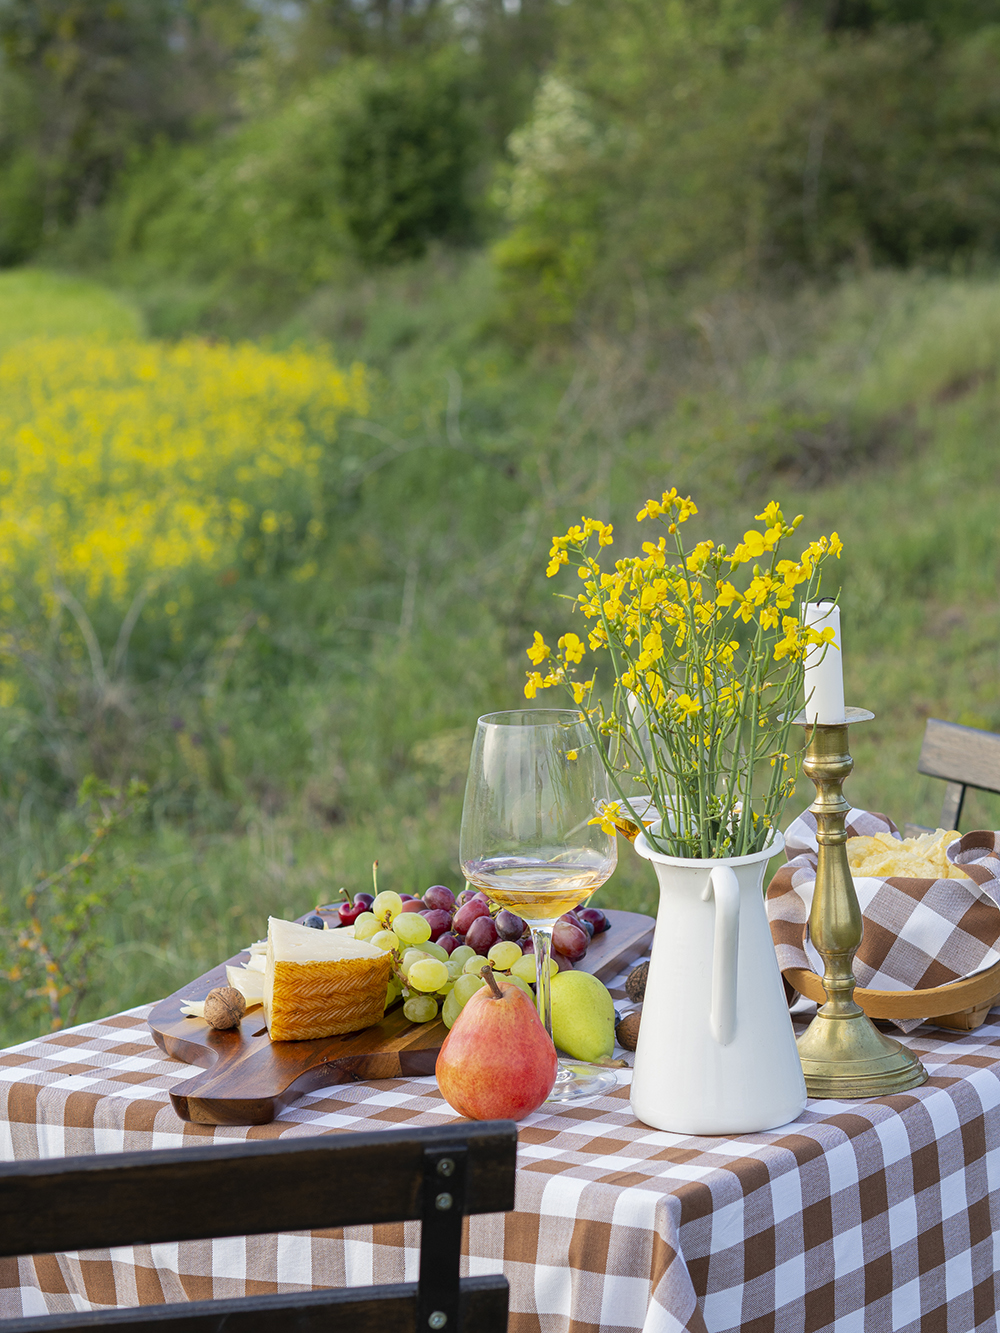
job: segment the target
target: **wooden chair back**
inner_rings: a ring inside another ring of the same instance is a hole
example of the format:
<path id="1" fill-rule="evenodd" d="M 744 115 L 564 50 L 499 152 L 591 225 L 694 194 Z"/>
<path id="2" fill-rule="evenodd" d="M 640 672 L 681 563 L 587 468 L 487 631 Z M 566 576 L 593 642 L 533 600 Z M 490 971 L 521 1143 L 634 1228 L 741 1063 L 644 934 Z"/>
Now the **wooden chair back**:
<path id="1" fill-rule="evenodd" d="M 920 773 L 946 780 L 940 827 L 957 830 L 967 787 L 1000 793 L 1000 735 L 931 718 L 927 722 L 917 767 Z"/>
<path id="2" fill-rule="evenodd" d="M 511 1122 L 497 1121 L 424 1128 L 0 1164 L 0 1257 L 413 1220 L 422 1221 L 419 1281 L 413 1283 L 65 1314 L 4 1321 L 4 1333 L 31 1333 L 108 1328 L 136 1333 L 369 1333 L 506 1333 L 509 1288 L 503 1276 L 459 1278 L 463 1216 L 512 1210 L 517 1130 Z"/>

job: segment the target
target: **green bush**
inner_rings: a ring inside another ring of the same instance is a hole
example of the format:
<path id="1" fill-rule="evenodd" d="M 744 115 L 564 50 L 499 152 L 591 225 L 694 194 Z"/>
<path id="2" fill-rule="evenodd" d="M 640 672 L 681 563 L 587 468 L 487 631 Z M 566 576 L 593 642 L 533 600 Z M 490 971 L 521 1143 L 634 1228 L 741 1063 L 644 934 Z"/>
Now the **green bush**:
<path id="1" fill-rule="evenodd" d="M 747 284 L 767 274 L 787 281 L 835 273 L 846 264 L 944 263 L 1000 250 L 1000 26 L 987 26 L 945 42 L 920 23 L 826 33 L 807 21 L 794 24 L 779 15 L 763 26 L 748 22 L 755 6 L 733 6 L 719 18 L 703 0 L 687 0 L 665 11 L 651 0 L 622 0 L 610 10 L 597 3 L 575 12 L 559 66 L 538 91 L 532 120 L 511 139 L 512 165 L 501 200 L 513 229 L 494 251 L 512 324 L 519 331 L 571 324 L 582 308 L 619 312 L 645 283 Z"/>
<path id="2" fill-rule="evenodd" d="M 44 246 L 49 247 L 101 207 L 118 172 L 136 151 L 146 151 L 159 137 L 177 141 L 221 123 L 231 114 L 231 66 L 260 21 L 252 5 L 236 0 L 221 5 L 207 0 L 5 0 L 0 6 L 0 265 L 22 262 Z"/>
<path id="3" fill-rule="evenodd" d="M 476 128 L 464 105 L 464 87 L 453 64 L 441 61 L 395 69 L 370 66 L 355 86 L 355 93 L 340 114 L 337 161 L 342 207 L 347 229 L 361 258 L 370 263 L 389 262 L 422 254 L 431 239 L 467 240 L 473 219 L 468 177 L 475 160 Z"/>
<path id="4" fill-rule="evenodd" d="M 0 266 L 19 264 L 29 258 L 37 247 L 42 228 L 44 184 L 40 163 L 30 151 L 11 152 L 0 167 Z"/>
<path id="5" fill-rule="evenodd" d="M 271 115 L 249 122 L 227 139 L 179 148 L 163 145 L 123 180 L 113 205 L 116 258 L 123 270 L 154 281 L 157 275 L 208 284 L 220 297 L 282 307 L 355 262 L 382 263 L 421 253 L 433 238 L 466 238 L 472 219 L 470 174 L 477 161 L 476 130 L 464 107 L 464 74 L 460 61 L 443 56 L 408 65 L 380 65 L 367 59 L 346 64 Z"/>

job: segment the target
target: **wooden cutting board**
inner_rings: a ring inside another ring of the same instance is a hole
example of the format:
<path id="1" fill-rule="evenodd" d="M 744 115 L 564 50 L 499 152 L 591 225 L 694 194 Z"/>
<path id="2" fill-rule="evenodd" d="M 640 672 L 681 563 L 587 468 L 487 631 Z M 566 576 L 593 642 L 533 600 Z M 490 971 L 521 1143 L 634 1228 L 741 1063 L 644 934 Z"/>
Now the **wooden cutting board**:
<path id="1" fill-rule="evenodd" d="M 300 1042 L 271 1042 L 259 1007 L 248 1012 L 238 1029 L 216 1032 L 204 1020 L 182 1016 L 181 1003 L 204 999 L 211 989 L 228 984 L 223 963 L 155 1005 L 148 1022 L 156 1043 L 169 1055 L 205 1070 L 170 1089 L 171 1102 L 181 1119 L 206 1124 L 262 1124 L 272 1122 L 284 1104 L 309 1091 L 343 1082 L 433 1074 L 438 1051 L 448 1031 L 441 1020 L 416 1025 L 404 1017 L 400 1003 L 388 1012 L 380 1023 L 357 1033 Z M 611 929 L 594 938 L 578 968 L 607 981 L 650 950 L 654 919 L 644 915 L 608 910 Z M 232 965 L 248 960 L 243 952 L 228 961 Z"/>

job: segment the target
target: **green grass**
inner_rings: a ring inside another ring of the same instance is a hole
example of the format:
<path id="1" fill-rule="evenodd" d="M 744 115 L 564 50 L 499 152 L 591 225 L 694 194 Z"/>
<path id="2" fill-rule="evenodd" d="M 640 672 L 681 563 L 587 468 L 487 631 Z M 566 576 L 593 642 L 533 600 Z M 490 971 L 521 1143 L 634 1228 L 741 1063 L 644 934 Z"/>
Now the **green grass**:
<path id="1" fill-rule="evenodd" d="M 549 537 L 586 512 L 613 520 L 623 553 L 646 535 L 633 521 L 643 499 L 674 483 L 698 499 L 702 535 L 737 538 L 772 494 L 806 517 L 803 532 L 840 531 L 847 702 L 872 709 L 877 720 L 854 729 L 848 799 L 904 821 L 937 824 L 943 785 L 915 773 L 926 716 L 1000 730 L 1000 553 L 995 423 L 1000 407 L 1000 282 L 875 273 L 825 291 L 803 289 L 792 297 L 722 295 L 686 310 L 675 296 L 653 305 L 644 328 L 590 331 L 573 351 L 542 350 L 519 359 L 493 329 L 491 276 L 481 257 L 441 255 L 314 295 L 273 338 L 332 341 L 340 358 L 361 357 L 378 371 L 370 434 L 358 438 L 377 464 L 337 514 L 325 577 L 317 580 L 310 633 L 280 615 L 281 592 L 272 589 L 273 628 L 250 635 L 215 694 L 210 670 L 192 669 L 130 704 L 154 762 L 152 812 L 122 837 L 114 856 L 135 866 L 132 885 L 106 919 L 99 983 L 84 1008 L 91 1015 L 162 996 L 264 931 L 268 913 L 293 914 L 368 883 L 377 857 L 382 887 L 415 891 L 437 881 L 457 887 L 457 842 L 467 750 L 477 713 L 518 704 L 531 631 L 565 628 L 564 613 L 543 573 Z M 0 274 L 0 338 L 23 301 L 22 333 L 61 330 L 74 317 L 124 337 L 137 326 L 128 307 L 102 289 L 36 273 Z M 72 844 L 52 841 L 50 814 L 38 796 L 8 791 L 0 862 L 7 891 Z M 597 899 L 608 906 L 655 911 L 653 872 L 623 843 L 618 871 Z M 971 794 L 961 827 L 1000 827 L 1000 799 Z M 787 819 L 811 803 L 811 784 L 800 778 Z M 224 779 L 206 761 L 211 743 Z M 0 1040 L 29 1035 L 7 1025 Z"/>
<path id="2" fill-rule="evenodd" d="M 0 349 L 20 340 L 36 336 L 91 336 L 116 340 L 132 338 L 141 335 L 141 320 L 136 308 L 101 284 L 87 279 L 36 269 L 27 268 L 0 272 Z"/>

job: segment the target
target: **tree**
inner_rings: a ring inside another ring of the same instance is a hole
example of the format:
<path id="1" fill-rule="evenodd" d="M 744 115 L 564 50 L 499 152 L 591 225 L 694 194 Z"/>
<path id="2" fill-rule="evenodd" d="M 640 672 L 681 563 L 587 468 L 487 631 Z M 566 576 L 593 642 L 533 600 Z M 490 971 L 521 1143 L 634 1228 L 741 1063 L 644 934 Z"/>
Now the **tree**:
<path id="1" fill-rule="evenodd" d="M 1 0 L 0 17 L 0 262 L 14 262 L 104 200 L 113 177 L 132 152 L 160 138 L 177 139 L 224 117 L 230 105 L 228 78 L 235 57 L 252 37 L 259 21 L 249 5 L 213 0 Z"/>

